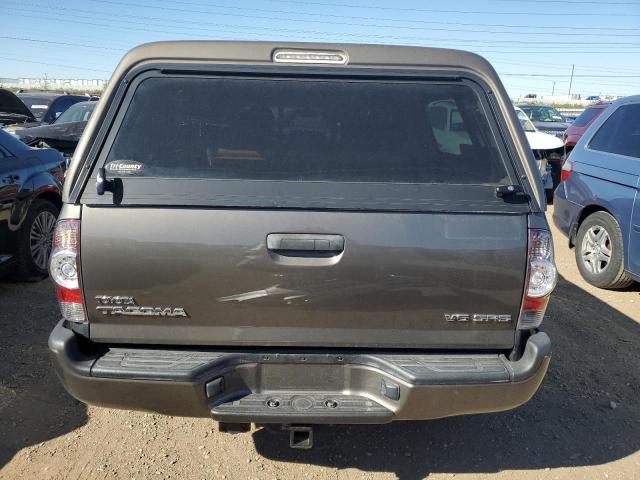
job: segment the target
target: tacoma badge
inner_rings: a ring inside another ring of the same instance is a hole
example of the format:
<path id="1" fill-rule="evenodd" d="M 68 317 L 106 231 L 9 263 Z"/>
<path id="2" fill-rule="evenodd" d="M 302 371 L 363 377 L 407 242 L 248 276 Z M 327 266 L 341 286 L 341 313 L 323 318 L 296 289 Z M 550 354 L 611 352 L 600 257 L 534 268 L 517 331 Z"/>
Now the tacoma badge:
<path id="1" fill-rule="evenodd" d="M 143 316 L 183 317 L 188 316 L 183 307 L 144 306 L 138 306 L 134 298 L 130 296 L 115 296 L 99 295 L 94 298 L 99 304 L 95 309 L 105 315 Z"/>

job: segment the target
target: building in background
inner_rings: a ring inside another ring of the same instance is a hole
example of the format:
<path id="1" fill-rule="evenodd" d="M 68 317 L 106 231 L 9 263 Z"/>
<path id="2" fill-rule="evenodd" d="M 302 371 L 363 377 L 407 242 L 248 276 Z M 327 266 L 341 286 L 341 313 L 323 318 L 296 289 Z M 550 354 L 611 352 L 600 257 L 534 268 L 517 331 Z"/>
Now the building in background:
<path id="1" fill-rule="evenodd" d="M 79 92 L 103 90 L 107 84 L 107 80 L 99 79 L 63 79 L 41 78 L 0 78 L 0 87 L 12 89 L 23 89 L 28 90 L 32 89 L 39 90 L 61 90 Z"/>

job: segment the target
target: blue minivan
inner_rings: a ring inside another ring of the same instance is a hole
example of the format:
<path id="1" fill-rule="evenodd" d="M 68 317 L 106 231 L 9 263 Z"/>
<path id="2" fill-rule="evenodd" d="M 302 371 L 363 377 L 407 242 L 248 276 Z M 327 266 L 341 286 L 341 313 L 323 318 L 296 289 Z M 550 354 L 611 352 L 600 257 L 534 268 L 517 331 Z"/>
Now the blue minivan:
<path id="1" fill-rule="evenodd" d="M 569 239 L 569 247 L 575 247 L 576 264 L 585 280 L 597 287 L 614 289 L 627 287 L 634 281 L 640 281 L 640 95 L 621 99 L 615 102 L 592 124 L 579 141 L 562 167 L 561 182 L 554 194 L 554 223 Z"/>

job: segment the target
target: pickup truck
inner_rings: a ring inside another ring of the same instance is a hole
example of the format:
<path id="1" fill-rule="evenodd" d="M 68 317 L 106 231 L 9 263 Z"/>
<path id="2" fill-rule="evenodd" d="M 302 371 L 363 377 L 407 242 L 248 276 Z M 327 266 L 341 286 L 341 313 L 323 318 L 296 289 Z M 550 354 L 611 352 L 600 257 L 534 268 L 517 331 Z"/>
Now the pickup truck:
<path id="1" fill-rule="evenodd" d="M 287 426 L 293 448 L 310 448 L 314 424 L 374 424 L 508 410 L 529 400 L 541 384 L 551 358 L 551 343 L 540 325 L 557 278 L 543 188 L 534 158 L 504 87 L 489 62 L 474 54 L 452 50 L 372 45 L 196 41 L 151 43 L 134 49 L 119 64 L 79 143 L 65 182 L 64 203 L 55 234 L 49 267 L 63 316 L 48 342 L 60 379 L 73 397 L 90 404 L 187 416 L 213 417 L 225 431 L 246 431 L 250 424 Z M 438 128 L 443 102 L 457 108 L 456 129 L 451 135 Z"/>

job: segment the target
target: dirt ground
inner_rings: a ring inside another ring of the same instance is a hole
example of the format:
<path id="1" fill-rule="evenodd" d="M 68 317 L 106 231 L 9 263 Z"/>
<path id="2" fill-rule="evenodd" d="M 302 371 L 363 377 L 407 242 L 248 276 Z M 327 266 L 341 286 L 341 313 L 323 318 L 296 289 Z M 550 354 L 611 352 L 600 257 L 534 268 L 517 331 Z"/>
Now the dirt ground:
<path id="1" fill-rule="evenodd" d="M 640 288 L 637 284 L 625 291 L 611 292 L 591 288 L 580 277 L 565 238 L 556 232 L 556 254 L 561 278 L 544 323 L 555 345 L 550 371 L 538 393 L 528 404 L 510 412 L 423 422 L 399 422 L 384 426 L 337 427 L 318 431 L 314 451 L 289 450 L 287 438 L 258 430 L 235 436 L 219 433 L 213 420 L 181 418 L 84 406 L 66 394 L 51 369 L 46 347 L 48 334 L 59 316 L 50 281 L 28 284 L 0 282 L 0 478 L 5 479 L 112 479 L 287 479 L 362 478 L 415 480 L 423 478 L 506 479 L 640 479 Z"/>

